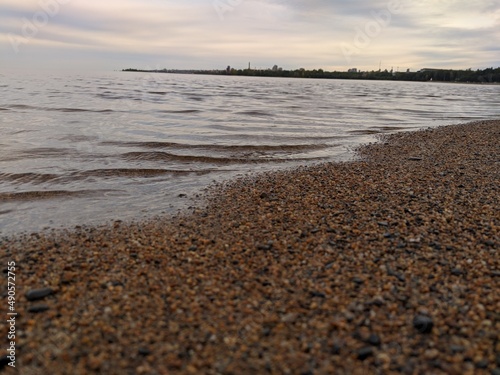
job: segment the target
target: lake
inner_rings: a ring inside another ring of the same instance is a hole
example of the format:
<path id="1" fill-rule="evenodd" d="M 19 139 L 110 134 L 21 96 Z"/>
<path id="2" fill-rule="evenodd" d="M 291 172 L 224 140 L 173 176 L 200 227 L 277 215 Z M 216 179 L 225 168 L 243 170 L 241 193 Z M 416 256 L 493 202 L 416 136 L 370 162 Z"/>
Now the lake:
<path id="1" fill-rule="evenodd" d="M 172 214 L 192 203 L 191 199 L 214 181 L 220 182 L 240 175 L 329 161 L 345 161 L 353 158 L 353 148 L 363 143 L 375 141 L 378 134 L 417 129 L 484 119 L 500 118 L 500 86 L 387 81 L 328 80 L 139 73 L 112 72 L 104 74 L 0 76 L 0 235 L 52 228 L 105 223 L 115 219 L 125 220 L 149 218 L 159 214 Z"/>

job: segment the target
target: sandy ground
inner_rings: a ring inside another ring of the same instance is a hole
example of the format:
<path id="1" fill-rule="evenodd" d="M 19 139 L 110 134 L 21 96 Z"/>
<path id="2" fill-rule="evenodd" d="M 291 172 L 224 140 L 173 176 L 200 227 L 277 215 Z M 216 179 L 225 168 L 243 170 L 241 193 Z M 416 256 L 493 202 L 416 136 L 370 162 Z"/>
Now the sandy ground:
<path id="1" fill-rule="evenodd" d="M 29 235 L 0 239 L 2 320 L 7 321 L 7 263 L 15 261 L 16 305 L 16 371 L 10 369 L 4 356 L 0 362 L 6 374 L 437 374 L 500 374 L 500 259 L 498 255 L 500 218 L 500 121 L 488 121 L 392 135 L 358 150 L 362 160 L 303 168 L 236 180 L 215 189 L 204 204 L 181 216 L 133 224 L 118 221 L 105 228 L 78 228 L 73 231 Z M 7 349 L 9 324 L 0 325 L 1 349 Z"/>

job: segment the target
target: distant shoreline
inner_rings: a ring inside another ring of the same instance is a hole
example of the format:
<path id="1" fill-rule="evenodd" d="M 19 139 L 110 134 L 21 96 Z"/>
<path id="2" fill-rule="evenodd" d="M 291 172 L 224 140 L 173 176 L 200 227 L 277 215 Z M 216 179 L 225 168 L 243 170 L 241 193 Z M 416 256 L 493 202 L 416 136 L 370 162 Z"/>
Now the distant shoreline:
<path id="1" fill-rule="evenodd" d="M 442 69 L 422 69 L 416 72 L 380 71 L 362 72 L 355 69 L 345 72 L 341 72 L 335 71 L 331 72 L 320 69 L 308 70 L 302 69 L 288 70 L 284 70 L 275 66 L 273 69 L 236 69 L 228 67 L 224 70 L 203 70 L 163 69 L 147 70 L 130 68 L 120 70 L 124 72 L 151 73 L 187 74 L 208 75 L 235 76 L 269 77 L 282 78 L 297 78 L 330 79 L 375 80 L 394 81 L 433 82 L 475 84 L 500 84 L 500 67 L 495 69 L 491 68 L 473 71 L 470 69 L 464 70 Z"/>

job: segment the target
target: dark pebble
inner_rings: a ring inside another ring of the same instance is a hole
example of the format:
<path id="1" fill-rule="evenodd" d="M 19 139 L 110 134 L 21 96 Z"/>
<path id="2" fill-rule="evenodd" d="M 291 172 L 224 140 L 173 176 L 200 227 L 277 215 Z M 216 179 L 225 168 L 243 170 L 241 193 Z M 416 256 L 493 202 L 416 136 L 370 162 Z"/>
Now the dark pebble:
<path id="1" fill-rule="evenodd" d="M 486 369 L 488 367 L 489 363 L 487 359 L 484 359 L 480 361 L 476 363 L 475 362 L 475 367 L 481 369 Z"/>
<path id="2" fill-rule="evenodd" d="M 138 350 L 138 353 L 143 356 L 146 356 L 151 354 L 151 351 L 149 349 L 142 347 L 141 346 Z"/>
<path id="3" fill-rule="evenodd" d="M 431 332 L 433 327 L 433 322 L 431 318 L 427 316 L 421 315 L 416 315 L 413 320 L 413 325 L 415 329 L 416 329 L 421 333 L 426 334 Z"/>
<path id="4" fill-rule="evenodd" d="M 311 297 L 326 298 L 326 295 L 324 293 L 315 291 L 310 291 L 310 293 Z"/>
<path id="5" fill-rule="evenodd" d="M 455 268 L 451 270 L 451 273 L 456 276 L 459 276 L 463 274 L 463 271 L 461 269 Z"/>
<path id="6" fill-rule="evenodd" d="M 336 343 L 335 344 L 334 343 L 330 349 L 330 353 L 333 355 L 339 355 L 341 351 L 342 348 L 340 344 Z"/>
<path id="7" fill-rule="evenodd" d="M 360 360 L 364 360 L 369 357 L 373 355 L 373 351 L 372 347 L 363 347 L 357 351 L 357 358 Z"/>
<path id="8" fill-rule="evenodd" d="M 38 289 L 35 289 L 28 291 L 25 295 L 28 300 L 29 301 L 33 301 L 41 299 L 51 294 L 53 294 L 53 289 L 49 288 L 42 288 Z"/>
<path id="9" fill-rule="evenodd" d="M 270 241 L 268 243 L 264 245 L 265 244 L 259 244 L 256 246 L 258 250 L 263 250 L 267 251 L 272 249 L 273 245 L 273 243 L 274 242 Z"/>
<path id="10" fill-rule="evenodd" d="M 10 362 L 9 358 L 7 357 L 9 356 L 2 356 L 0 359 L 0 370 L 6 367 Z"/>
<path id="11" fill-rule="evenodd" d="M 40 313 L 45 311 L 49 309 L 49 306 L 45 304 L 37 304 L 39 305 L 34 305 L 28 308 L 28 312 L 36 313 Z"/>
<path id="12" fill-rule="evenodd" d="M 352 280 L 355 284 L 360 285 L 364 283 L 364 282 L 365 281 L 360 278 L 356 276 L 356 278 L 355 276 Z"/>
<path id="13" fill-rule="evenodd" d="M 451 350 L 453 354 L 460 353 L 466 350 L 465 349 L 463 346 L 459 345 L 451 345 L 450 347 L 450 351 Z"/>
<path id="14" fill-rule="evenodd" d="M 497 369 L 493 369 L 491 372 L 492 375 L 500 375 L 500 368 L 495 368 Z"/>
<path id="15" fill-rule="evenodd" d="M 381 345 L 381 341 L 380 337 L 376 334 L 371 333 L 367 341 L 370 345 L 376 346 L 380 346 Z"/>

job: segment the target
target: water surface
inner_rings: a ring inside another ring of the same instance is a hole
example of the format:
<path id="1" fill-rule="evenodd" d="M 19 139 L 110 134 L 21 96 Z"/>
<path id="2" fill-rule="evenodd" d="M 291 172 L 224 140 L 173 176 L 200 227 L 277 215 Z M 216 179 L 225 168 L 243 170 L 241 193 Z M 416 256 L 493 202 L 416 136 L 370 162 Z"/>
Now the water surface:
<path id="1" fill-rule="evenodd" d="M 98 224 L 114 219 L 128 220 L 174 212 L 189 202 L 184 196 L 192 197 L 213 181 L 221 181 L 242 174 L 328 161 L 346 160 L 352 157 L 351 149 L 361 143 L 374 141 L 376 134 L 500 117 L 500 86 L 401 82 L 299 79 L 186 75 L 113 72 L 101 75 L 49 76 L 0 76 L 0 234 L 86 224 Z"/>

